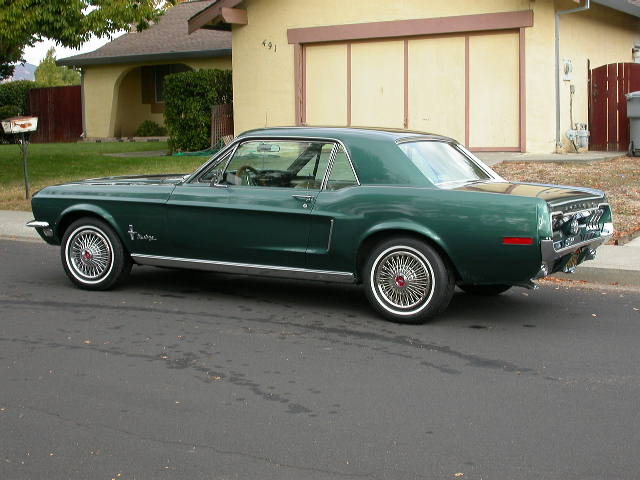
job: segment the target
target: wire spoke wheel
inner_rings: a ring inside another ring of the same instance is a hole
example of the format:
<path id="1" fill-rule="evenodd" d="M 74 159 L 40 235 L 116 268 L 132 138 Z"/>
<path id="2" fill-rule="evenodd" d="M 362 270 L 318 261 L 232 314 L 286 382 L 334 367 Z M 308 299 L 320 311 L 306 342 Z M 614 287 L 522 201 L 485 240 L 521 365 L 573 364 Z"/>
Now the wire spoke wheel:
<path id="1" fill-rule="evenodd" d="M 113 263 L 113 250 L 111 242 L 105 234 L 96 228 L 87 226 L 78 229 L 72 233 L 67 242 L 66 247 L 66 251 L 67 263 L 73 275 L 81 281 L 87 283 L 91 283 L 98 282 L 110 273 Z"/>
<path id="2" fill-rule="evenodd" d="M 378 261 L 374 272 L 375 282 L 375 287 L 385 302 L 398 309 L 409 310 L 422 304 L 431 294 L 433 280 L 431 270 L 422 257 L 407 249 L 402 249 L 389 252 Z"/>

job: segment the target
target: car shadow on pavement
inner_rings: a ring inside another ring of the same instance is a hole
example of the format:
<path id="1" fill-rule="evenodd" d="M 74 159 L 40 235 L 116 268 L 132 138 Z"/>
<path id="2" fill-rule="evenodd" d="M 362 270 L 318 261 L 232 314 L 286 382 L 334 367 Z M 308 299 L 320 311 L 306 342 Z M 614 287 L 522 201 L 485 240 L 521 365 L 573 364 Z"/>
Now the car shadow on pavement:
<path id="1" fill-rule="evenodd" d="M 324 308 L 357 310 L 367 314 L 369 307 L 361 289 L 357 286 L 332 283 L 236 275 L 199 271 L 146 267 L 134 269 L 131 275 L 122 288 L 140 288 L 156 292 L 160 295 L 169 293 L 174 294 L 178 293 L 183 296 L 214 295 L 221 296 L 227 299 L 240 298 L 288 305 L 298 308 L 312 307 L 316 309 Z"/>
<path id="2" fill-rule="evenodd" d="M 525 319 L 554 318 L 558 307 L 548 301 L 548 295 L 543 299 L 542 291 L 533 291 L 515 287 L 506 292 L 495 296 L 484 296 L 469 294 L 457 289 L 447 310 L 441 315 L 432 320 L 431 323 L 448 323 L 452 325 L 481 329 L 504 325 L 520 325 L 531 328 L 536 328 Z"/>
<path id="3" fill-rule="evenodd" d="M 163 268 L 142 267 L 135 269 L 122 289 L 136 289 L 153 296 L 181 298 L 194 301 L 204 297 L 222 302 L 252 301 L 263 302 L 288 309 L 330 313 L 347 317 L 386 322 L 372 310 L 360 286 L 308 281 L 268 278 Z M 500 324 L 522 323 L 522 318 L 529 316 L 552 315 L 554 307 L 536 297 L 536 293 L 519 288 L 514 288 L 503 294 L 491 297 L 486 297 L 467 294 L 457 289 L 447 310 L 427 323 L 435 325 L 467 326 L 471 325 Z"/>

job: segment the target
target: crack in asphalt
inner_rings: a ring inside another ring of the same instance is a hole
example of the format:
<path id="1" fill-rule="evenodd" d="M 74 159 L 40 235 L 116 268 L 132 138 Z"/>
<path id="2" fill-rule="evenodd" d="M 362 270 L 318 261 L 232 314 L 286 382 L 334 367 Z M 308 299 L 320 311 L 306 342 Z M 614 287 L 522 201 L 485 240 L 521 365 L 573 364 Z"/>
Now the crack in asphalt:
<path id="1" fill-rule="evenodd" d="M 20 338 L 12 338 L 0 337 L 0 342 L 15 342 L 32 345 L 71 350 L 83 350 L 109 354 L 131 358 L 138 358 L 150 361 L 162 361 L 169 369 L 191 369 L 204 374 L 206 378 L 195 377 L 205 383 L 211 384 L 219 381 L 212 379 L 217 378 L 231 384 L 247 389 L 256 395 L 268 401 L 276 402 L 287 405 L 286 413 L 292 414 L 307 413 L 312 413 L 311 409 L 288 398 L 280 394 L 268 392 L 262 389 L 258 383 L 253 380 L 242 377 L 232 372 L 228 374 L 198 365 L 198 357 L 194 353 L 184 354 L 182 358 L 159 355 L 126 352 L 118 349 L 101 348 L 91 345 L 73 345 L 54 342 L 50 342 Z"/>
<path id="2" fill-rule="evenodd" d="M 478 368 L 493 369 L 513 373 L 537 376 L 538 372 L 531 368 L 519 366 L 507 361 L 461 352 L 446 346 L 426 342 L 409 336 L 401 335 L 389 336 L 373 332 L 366 332 L 345 328 L 329 327 L 276 320 L 272 318 L 255 318 L 216 314 L 209 312 L 191 312 L 174 309 L 162 309 L 155 307 L 142 307 L 130 305 L 120 305 L 82 304 L 67 302 L 43 301 L 23 301 L 0 298 L 0 305 L 30 305 L 38 307 L 51 307 L 112 310 L 121 311 L 141 311 L 162 314 L 179 315 L 199 317 L 211 317 L 245 321 L 306 329 L 327 334 L 347 335 L 366 340 L 375 341 L 439 353 L 466 361 L 468 366 Z M 199 323 L 211 324 L 200 319 Z M 332 339 L 333 342 L 342 342 L 337 339 Z"/>
<path id="3" fill-rule="evenodd" d="M 378 477 L 373 473 L 349 473 L 344 471 L 324 469 L 316 467 L 310 467 L 280 462 L 270 457 L 263 456 L 240 451 L 230 450 L 225 450 L 211 445 L 199 443 L 185 442 L 174 440 L 161 439 L 144 435 L 128 430 L 97 422 L 81 422 L 73 419 L 67 418 L 58 413 L 35 407 L 23 405 L 15 406 L 15 405 L 9 407 L 16 409 L 22 408 L 53 417 L 65 423 L 71 423 L 79 427 L 88 428 L 97 427 L 132 437 L 138 440 L 147 441 L 167 445 L 180 446 L 185 447 L 190 446 L 212 451 L 220 455 L 227 455 L 238 456 L 264 462 L 272 466 L 310 472 L 315 472 L 349 478 L 368 478 L 377 479 Z"/>

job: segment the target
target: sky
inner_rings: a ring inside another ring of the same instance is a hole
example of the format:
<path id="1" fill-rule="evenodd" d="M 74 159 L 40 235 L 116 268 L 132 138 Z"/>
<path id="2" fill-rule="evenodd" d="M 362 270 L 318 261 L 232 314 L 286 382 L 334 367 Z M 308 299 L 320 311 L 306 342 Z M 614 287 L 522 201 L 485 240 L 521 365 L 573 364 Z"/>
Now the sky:
<path id="1" fill-rule="evenodd" d="M 106 38 L 100 38 L 92 37 L 91 39 L 82 45 L 80 49 L 77 50 L 56 46 L 54 41 L 46 40 L 38 43 L 32 47 L 25 48 L 24 57 L 27 62 L 37 66 L 45 56 L 48 49 L 52 47 L 56 48 L 55 59 L 59 59 L 78 54 L 92 51 L 109 42 L 112 39 Z M 123 34 L 122 33 L 114 34 L 114 38 Z"/>

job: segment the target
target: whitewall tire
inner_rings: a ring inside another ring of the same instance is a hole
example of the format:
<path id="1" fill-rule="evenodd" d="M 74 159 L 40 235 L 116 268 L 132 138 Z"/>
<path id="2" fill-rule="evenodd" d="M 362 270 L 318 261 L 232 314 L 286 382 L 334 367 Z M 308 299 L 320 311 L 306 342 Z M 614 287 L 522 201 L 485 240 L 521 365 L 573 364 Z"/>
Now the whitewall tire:
<path id="1" fill-rule="evenodd" d="M 106 290 L 115 286 L 126 278 L 132 268 L 132 263 L 119 238 L 112 228 L 103 221 L 92 217 L 86 217 L 73 222 L 66 230 L 62 240 L 61 249 L 61 260 L 66 274 L 74 284 L 84 289 L 93 290 Z"/>
<path id="2" fill-rule="evenodd" d="M 410 237 L 405 238 L 393 238 L 380 243 L 370 253 L 364 267 L 363 278 L 367 298 L 375 309 L 389 320 L 400 323 L 422 323 L 445 309 L 449 303 L 455 286 L 454 277 L 447 264 L 435 249 L 425 243 Z"/>

